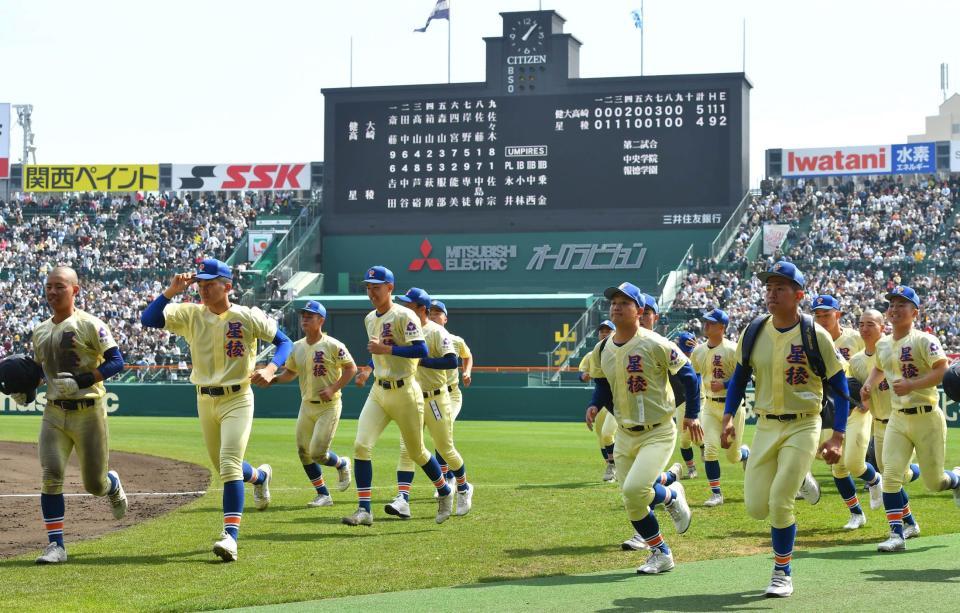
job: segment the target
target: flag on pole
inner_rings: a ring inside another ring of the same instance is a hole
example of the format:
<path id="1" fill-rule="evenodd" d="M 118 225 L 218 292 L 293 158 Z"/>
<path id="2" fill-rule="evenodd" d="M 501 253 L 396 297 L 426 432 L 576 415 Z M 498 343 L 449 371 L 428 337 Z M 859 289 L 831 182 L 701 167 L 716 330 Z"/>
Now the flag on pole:
<path id="1" fill-rule="evenodd" d="M 638 10 L 633 10 L 631 13 L 632 19 L 633 17 L 635 28 L 642 30 L 643 28 L 643 19 L 642 12 Z"/>
<path id="2" fill-rule="evenodd" d="M 427 29 L 431 21 L 435 19 L 447 19 L 449 22 L 450 15 L 449 0 L 437 0 L 435 7 L 429 16 L 426 23 L 423 27 L 413 30 L 416 32 L 425 32 Z"/>

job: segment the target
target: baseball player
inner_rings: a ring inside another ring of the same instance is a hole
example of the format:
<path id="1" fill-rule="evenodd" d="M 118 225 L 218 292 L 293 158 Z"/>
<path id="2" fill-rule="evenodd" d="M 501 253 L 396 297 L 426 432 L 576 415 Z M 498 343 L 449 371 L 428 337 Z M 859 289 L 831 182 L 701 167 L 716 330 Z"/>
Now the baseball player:
<path id="1" fill-rule="evenodd" d="M 320 302 L 310 300 L 300 310 L 300 321 L 305 337 L 295 342 L 292 350 L 284 365 L 285 370 L 274 378 L 272 383 L 284 383 L 298 378 L 302 398 L 296 426 L 296 441 L 298 453 L 305 472 L 316 492 L 316 497 L 308 503 L 308 507 L 332 507 L 333 502 L 323 477 L 321 464 L 338 469 L 338 491 L 345 491 L 351 484 L 351 467 L 349 458 L 340 456 L 329 449 L 338 426 L 342 408 L 341 391 L 357 373 L 357 367 L 345 344 L 321 330 L 326 318 L 326 309 Z"/>
<path id="2" fill-rule="evenodd" d="M 617 427 L 616 421 L 608 409 L 604 407 L 599 411 L 594 422 L 588 425 L 588 428 L 596 433 L 602 456 L 604 460 L 605 469 L 601 479 L 605 482 L 614 482 L 616 474 L 613 455 L 614 447 L 614 439 Z M 614 324 L 609 320 L 603 320 L 597 328 L 598 343 L 603 341 L 616 329 Z M 580 379 L 585 383 L 590 381 L 590 354 L 588 353 L 581 361 L 578 368 L 580 372 Z"/>
<path id="3" fill-rule="evenodd" d="M 660 533 L 658 521 L 652 510 L 658 504 L 664 504 L 680 535 L 689 528 L 691 516 L 682 485 L 678 481 L 666 487 L 660 483 L 661 472 L 671 457 L 676 440 L 675 407 L 668 395 L 669 375 L 681 377 L 688 400 L 682 427 L 692 430 L 693 440 L 702 440 L 702 432 L 698 420 L 700 391 L 697 378 L 686 357 L 664 338 L 641 327 L 639 320 L 644 304 L 644 296 L 636 286 L 626 282 L 605 290 L 604 295 L 611 301 L 610 317 L 617 331 L 593 349 L 591 375 L 595 381 L 594 396 L 586 413 L 588 424 L 594 420 L 601 407 L 613 407 L 618 424 L 614 452 L 618 482 L 621 486 L 626 511 L 635 531 L 643 537 L 650 549 L 649 558 L 637 570 L 638 574 L 656 574 L 669 571 L 674 567 L 674 560 L 670 549 Z"/>
<path id="4" fill-rule="evenodd" d="M 462 379 L 464 387 L 469 387 L 472 382 L 473 357 L 469 347 L 463 338 L 454 334 L 450 333 L 454 348 L 462 366 L 463 372 Z M 462 393 L 459 386 L 460 380 L 460 368 L 447 370 L 447 384 L 450 389 L 450 419 L 452 428 L 462 409 Z M 448 311 L 444 303 L 438 300 L 432 300 L 428 315 L 432 321 L 445 328 L 448 321 Z M 439 453 L 435 449 L 435 455 L 448 482 L 455 481 L 455 476 Z"/>
<path id="5" fill-rule="evenodd" d="M 109 453 L 104 381 L 123 370 L 124 361 L 110 330 L 103 321 L 74 306 L 81 287 L 76 273 L 71 267 L 59 266 L 51 270 L 45 281 L 45 296 L 53 315 L 34 329 L 32 339 L 34 356 L 42 371 L 36 369 L 30 377 L 39 383 L 38 374 L 48 382 L 46 407 L 43 412 L 38 445 L 42 474 L 40 505 L 48 540 L 48 546 L 36 560 L 36 564 L 54 564 L 68 561 L 64 541 L 65 500 L 62 491 L 65 467 L 72 451 L 76 449 L 85 490 L 93 496 L 108 496 L 114 518 L 123 519 L 127 508 L 127 499 L 117 472 L 108 469 Z M 27 405 L 28 395 L 14 394 L 14 400 Z"/>
<path id="6" fill-rule="evenodd" d="M 857 331 L 840 325 L 842 315 L 839 300 L 831 295 L 823 294 L 815 297 L 812 302 L 814 320 L 831 335 L 835 346 L 847 364 L 853 355 L 863 350 L 864 343 Z M 853 446 L 851 452 L 860 453 L 859 441 L 850 439 L 849 423 L 841 459 L 830 467 L 838 491 L 850 513 L 850 518 L 843 528 L 847 530 L 855 530 L 864 526 L 867 520 L 859 501 L 856 490 L 856 485 L 845 463 L 847 447 Z M 865 481 L 870 488 L 870 507 L 878 510 L 882 505 L 879 477 L 874 470 L 865 469 L 856 475 Z M 823 424 L 820 437 L 821 442 L 831 435 L 827 424 Z M 865 459 L 866 446 L 862 450 Z"/>
<path id="7" fill-rule="evenodd" d="M 253 484 L 255 508 L 265 510 L 270 502 L 269 486 L 273 471 L 268 463 L 255 468 L 243 460 L 253 421 L 254 401 L 251 385 L 268 386 L 293 349 L 293 342 L 260 309 L 231 304 L 228 295 L 232 287 L 232 273 L 229 266 L 217 259 L 204 259 L 196 272 L 179 273 L 173 276 L 169 285 L 140 315 L 144 326 L 165 329 L 184 338 L 190 346 L 192 358 L 191 382 L 196 386 L 198 414 L 206 449 L 223 482 L 223 532 L 212 551 L 226 563 L 238 559 L 237 541 L 244 503 L 244 481 Z M 271 362 L 261 369 L 255 370 L 258 340 L 271 342 L 277 347 Z M 196 281 L 202 304 L 169 302 Z"/>
<path id="8" fill-rule="evenodd" d="M 448 461 L 457 483 L 457 494 L 456 515 L 461 516 L 468 514 L 472 506 L 473 487 L 467 480 L 465 463 L 453 443 L 450 399 L 449 395 L 450 389 L 448 373 L 458 367 L 458 359 L 451 337 L 444 327 L 427 318 L 427 313 L 431 303 L 429 295 L 421 288 L 411 288 L 396 300 L 417 315 L 422 326 L 424 339 L 428 349 L 428 356 L 421 359 L 416 372 L 416 378 L 422 391 L 424 402 L 424 419 L 436 448 L 436 458 L 441 467 Z M 400 453 L 397 470 L 398 494 L 384 509 L 386 513 L 405 519 L 410 519 L 409 492 L 415 473 L 413 463 L 401 438 Z"/>
<path id="9" fill-rule="evenodd" d="M 810 468 L 818 449 L 821 403 L 825 387 L 813 373 L 801 336 L 804 327 L 799 308 L 804 296 L 804 276 L 792 263 L 781 261 L 757 276 L 765 285 L 765 302 L 770 315 L 763 323 L 756 337 L 748 360 L 743 360 L 743 346 L 746 334 L 741 334 L 737 349 L 738 361 L 727 389 L 721 445 L 725 450 L 740 440 L 736 438 L 735 417 L 742 402 L 751 373 L 755 376 L 755 410 L 758 420 L 744 479 L 744 499 L 748 514 L 755 519 L 769 518 L 775 563 L 771 581 L 765 592 L 768 597 L 787 597 L 793 593 L 791 562 L 796 532 L 794 497 Z M 848 414 L 847 385 L 842 362 L 830 336 L 823 328 L 813 325 L 835 406 L 834 434 L 819 447 L 827 463 L 835 463 L 839 458 Z"/>
<path id="10" fill-rule="evenodd" d="M 871 488 L 871 508 L 874 508 L 874 494 L 876 490 L 882 507 L 881 475 L 883 470 L 882 454 L 885 432 L 892 410 L 889 383 L 884 379 L 873 388 L 868 402 L 851 407 L 843 449 L 843 460 L 848 470 L 855 474 L 875 474 L 874 478 L 867 481 Z M 876 345 L 883 335 L 884 322 L 882 313 L 873 309 L 866 309 L 859 319 L 859 333 L 865 344 L 864 350 L 854 354 L 849 361 L 850 389 L 852 399 L 856 400 L 860 398 L 859 388 L 867 381 L 876 363 Z M 907 493 L 902 488 L 901 493 L 904 499 L 903 523 L 905 540 L 919 535 L 920 530 L 909 508 Z M 865 460 L 871 434 L 871 425 L 873 431 L 874 451 L 879 464 L 875 467 Z M 904 477 L 904 483 L 916 480 L 920 474 L 919 465 L 911 463 Z"/>
<path id="11" fill-rule="evenodd" d="M 419 319 L 412 311 L 393 302 L 394 274 L 384 266 L 373 266 L 363 275 L 367 294 L 374 308 L 364 320 L 369 340 L 367 347 L 372 356 L 372 368 L 365 368 L 357 375 L 356 384 L 362 388 L 371 374 L 375 375 L 374 385 L 361 411 L 354 448 L 354 472 L 358 494 L 358 510 L 341 520 L 348 525 L 373 525 L 370 498 L 373 471 L 371 458 L 373 447 L 390 421 L 396 422 L 411 460 L 421 467 L 433 484 L 438 494 L 437 524 L 446 521 L 453 512 L 453 496 L 436 458 L 428 452 L 423 442 L 424 404 L 423 391 L 416 380 L 417 361 L 428 357 L 428 350 Z M 436 418 L 431 406 L 431 418 Z"/>
<path id="12" fill-rule="evenodd" d="M 948 365 L 947 358 L 938 339 L 934 336 L 916 329 L 913 325 L 919 311 L 920 299 L 911 287 L 897 286 L 885 295 L 889 303 L 887 317 L 893 328 L 892 335 L 879 340 L 876 347 L 876 362 L 871 375 L 861 390 L 861 398 L 869 404 L 871 391 L 885 378 L 893 392 L 891 396 L 892 414 L 884 435 L 883 450 L 883 502 L 890 528 L 889 538 L 877 545 L 880 552 L 905 551 L 903 516 L 905 503 L 902 493 L 903 480 L 912 456 L 916 452 L 924 485 L 931 491 L 953 490 L 954 502 L 960 507 L 960 466 L 948 471 L 943 470 L 946 438 L 945 416 L 940 408 L 937 386 L 942 380 Z"/>
<path id="13" fill-rule="evenodd" d="M 690 358 L 694 369 L 701 378 L 701 383 L 706 399 L 701 421 L 704 433 L 705 453 L 705 470 L 711 493 L 703 506 L 714 507 L 724 503 L 720 482 L 721 472 L 719 457 L 721 449 L 720 442 L 727 384 L 736 366 L 736 344 L 725 337 L 726 328 L 729 323 L 729 316 L 722 309 L 713 309 L 701 317 L 705 321 L 704 332 L 708 341 L 695 347 Z M 727 462 L 745 465 L 750 453 L 747 445 L 742 444 L 738 447 L 733 446 L 723 451 Z M 734 423 L 736 441 L 741 441 L 745 423 L 745 411 L 737 414 Z"/>

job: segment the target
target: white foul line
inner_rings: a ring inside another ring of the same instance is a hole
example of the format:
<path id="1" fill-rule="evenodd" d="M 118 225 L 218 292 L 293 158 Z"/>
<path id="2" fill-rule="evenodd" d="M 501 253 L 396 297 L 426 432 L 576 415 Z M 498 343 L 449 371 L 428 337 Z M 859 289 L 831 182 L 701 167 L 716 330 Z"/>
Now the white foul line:
<path id="1" fill-rule="evenodd" d="M 183 492 L 145 492 L 127 493 L 127 497 L 136 496 L 196 496 L 206 494 L 206 491 L 187 491 Z M 40 497 L 40 493 L 20 493 L 16 494 L 0 494 L 0 498 L 35 498 Z M 90 493 L 66 493 L 64 497 L 95 497 Z"/>

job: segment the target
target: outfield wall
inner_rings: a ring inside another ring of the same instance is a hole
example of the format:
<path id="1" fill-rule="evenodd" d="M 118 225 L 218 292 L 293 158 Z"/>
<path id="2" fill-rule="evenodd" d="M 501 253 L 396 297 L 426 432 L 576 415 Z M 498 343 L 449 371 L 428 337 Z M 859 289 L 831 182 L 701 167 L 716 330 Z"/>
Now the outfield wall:
<path id="1" fill-rule="evenodd" d="M 475 384 L 463 392 L 464 408 L 458 419 L 506 421 L 581 421 L 592 394 L 591 387 L 525 387 L 520 382 L 526 375 L 488 375 L 481 377 L 483 384 Z M 108 386 L 107 409 L 112 415 L 159 416 L 196 416 L 196 392 L 194 386 L 183 384 L 114 384 Z M 291 382 L 264 389 L 255 388 L 256 417 L 281 418 L 293 418 L 297 416 L 300 400 L 299 387 Z M 371 387 L 361 389 L 351 384 L 343 392 L 343 418 L 357 418 Z M 40 392 L 35 402 L 27 407 L 18 407 L 9 396 L 0 395 L 0 414 L 39 414 L 46 405 L 46 392 Z M 949 427 L 960 427 L 960 405 L 951 402 L 945 405 L 946 420 Z M 941 407 L 945 404 L 945 396 L 941 393 Z M 502 385 L 492 384 L 499 379 L 504 380 Z M 752 393 L 748 392 L 748 401 L 752 401 Z M 752 410 L 748 415 L 753 420 Z"/>

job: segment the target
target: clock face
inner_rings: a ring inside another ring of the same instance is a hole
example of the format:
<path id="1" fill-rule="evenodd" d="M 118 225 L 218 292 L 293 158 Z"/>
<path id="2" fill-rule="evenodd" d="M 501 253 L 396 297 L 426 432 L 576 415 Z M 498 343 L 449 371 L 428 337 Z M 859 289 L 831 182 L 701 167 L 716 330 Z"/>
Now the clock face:
<path id="1" fill-rule="evenodd" d="M 527 55 L 537 53 L 543 53 L 545 46 L 546 34 L 543 24 L 534 17 L 529 16 L 516 19 L 509 29 L 507 35 L 511 51 L 518 54 Z"/>

